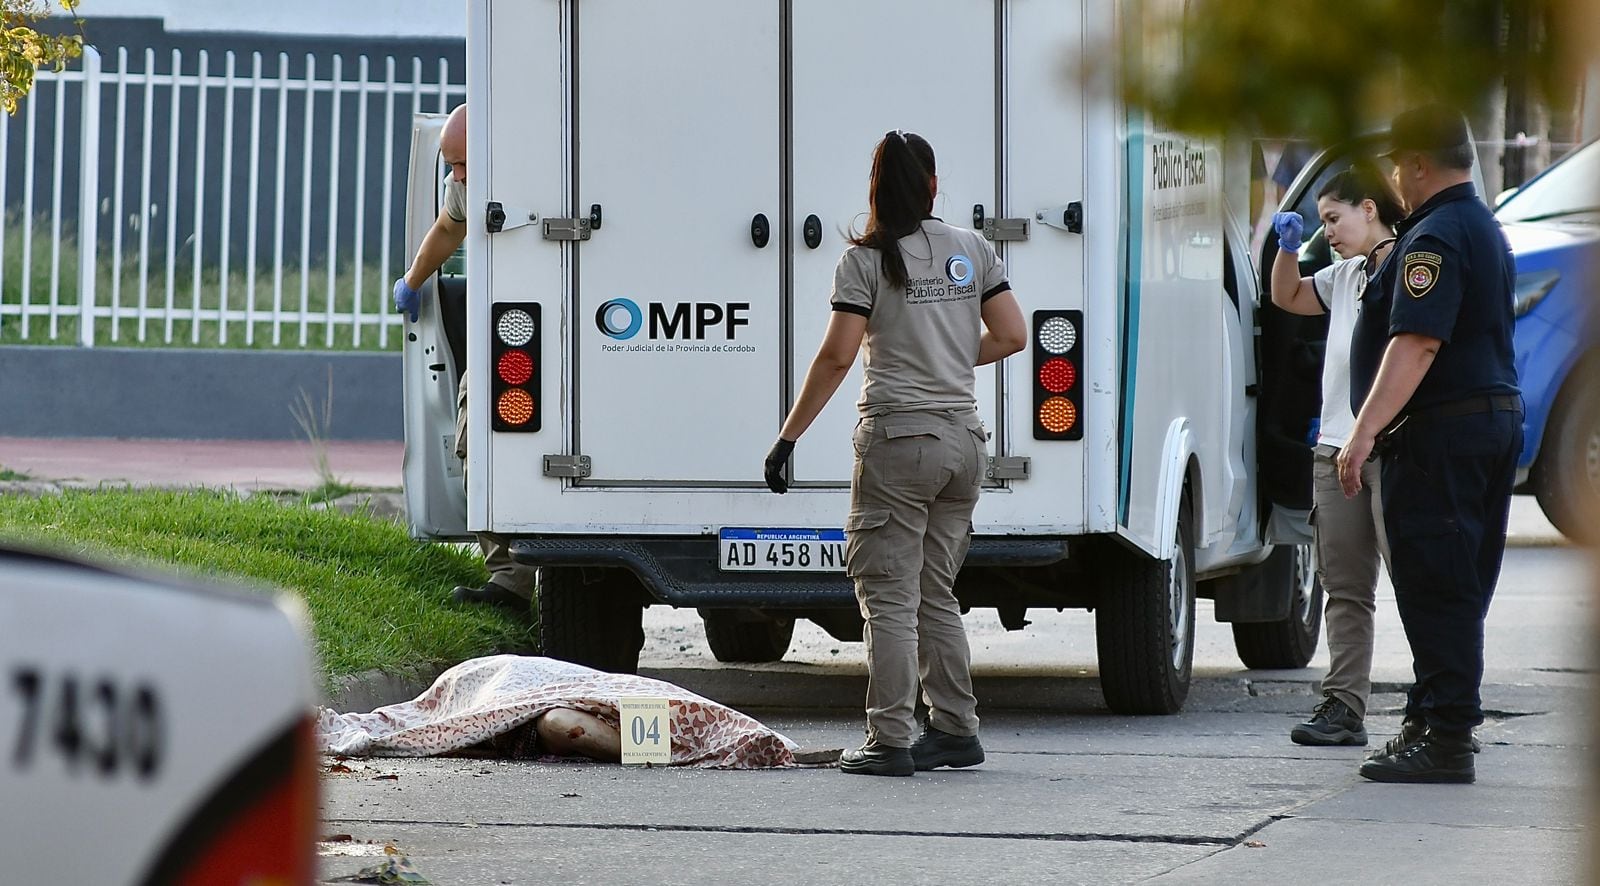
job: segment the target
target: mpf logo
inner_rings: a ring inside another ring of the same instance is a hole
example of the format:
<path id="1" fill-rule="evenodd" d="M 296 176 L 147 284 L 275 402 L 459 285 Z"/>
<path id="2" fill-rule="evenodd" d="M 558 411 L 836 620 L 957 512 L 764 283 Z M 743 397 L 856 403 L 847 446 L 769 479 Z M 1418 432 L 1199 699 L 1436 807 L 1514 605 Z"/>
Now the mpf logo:
<path id="1" fill-rule="evenodd" d="M 749 303 L 693 303 L 681 302 L 671 306 L 661 303 L 649 303 L 648 308 L 648 337 L 653 340 L 672 339 L 705 340 L 708 328 L 720 325 L 725 327 L 724 336 L 729 342 L 736 338 L 738 327 L 749 325 Z M 607 336 L 619 340 L 631 339 L 645 327 L 645 312 L 631 299 L 617 298 L 602 303 L 596 311 L 595 322 L 598 329 Z"/>

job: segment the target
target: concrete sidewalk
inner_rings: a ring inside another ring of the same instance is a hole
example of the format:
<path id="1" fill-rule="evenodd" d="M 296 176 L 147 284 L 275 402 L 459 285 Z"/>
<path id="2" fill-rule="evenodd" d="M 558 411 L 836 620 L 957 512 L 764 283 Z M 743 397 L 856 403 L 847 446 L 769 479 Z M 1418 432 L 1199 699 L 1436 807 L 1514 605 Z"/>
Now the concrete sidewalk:
<path id="1" fill-rule="evenodd" d="M 310 490 L 322 484 L 312 446 L 304 441 L 176 440 L 100 438 L 36 438 L 0 437 L 0 467 L 38 481 L 95 485 L 107 483 L 168 487 L 189 485 L 257 490 Z M 398 490 L 402 485 L 403 443 L 396 441 L 357 442 L 332 440 L 325 443 L 331 474 L 343 483 L 365 489 Z M 1507 543 L 1516 546 L 1562 545 L 1567 540 L 1548 522 L 1531 495 L 1514 497 Z"/>
<path id="2" fill-rule="evenodd" d="M 172 440 L 105 438 L 32 438 L 0 437 L 0 467 L 39 481 L 96 485 L 104 483 L 162 487 L 185 486 L 227 487 L 252 490 L 310 490 L 322 484 L 313 447 L 305 441 Z M 341 483 L 368 489 L 399 489 L 402 484 L 403 443 L 396 441 L 329 441 L 325 443 L 330 472 Z"/>

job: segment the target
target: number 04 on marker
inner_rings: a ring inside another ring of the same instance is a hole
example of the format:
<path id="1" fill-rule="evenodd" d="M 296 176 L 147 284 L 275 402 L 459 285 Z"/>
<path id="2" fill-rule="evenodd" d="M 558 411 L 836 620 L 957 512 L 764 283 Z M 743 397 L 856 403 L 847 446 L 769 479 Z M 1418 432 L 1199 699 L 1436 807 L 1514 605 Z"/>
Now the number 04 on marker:
<path id="1" fill-rule="evenodd" d="M 671 722 L 668 698 L 625 697 L 619 699 L 619 714 L 621 738 L 621 763 L 626 764 L 642 764 L 669 765 L 671 758 Z"/>

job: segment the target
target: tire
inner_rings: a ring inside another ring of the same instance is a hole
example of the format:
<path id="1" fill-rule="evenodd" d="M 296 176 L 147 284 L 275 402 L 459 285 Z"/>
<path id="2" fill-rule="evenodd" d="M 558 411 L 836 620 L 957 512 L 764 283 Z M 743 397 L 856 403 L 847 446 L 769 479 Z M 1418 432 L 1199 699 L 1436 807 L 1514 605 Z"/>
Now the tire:
<path id="1" fill-rule="evenodd" d="M 794 618 L 782 617 L 754 620 L 741 620 L 738 612 L 723 610 L 702 611 L 706 639 L 715 658 L 720 662 L 775 662 L 781 660 L 789 648 L 795 625 Z"/>
<path id="2" fill-rule="evenodd" d="M 1293 594 L 1289 617 L 1277 622 L 1232 624 L 1236 650 L 1244 666 L 1253 669 L 1296 669 L 1305 667 L 1314 655 L 1318 645 L 1323 618 L 1324 594 L 1317 572 L 1314 546 L 1308 545 L 1279 545 L 1260 568 L 1267 570 L 1262 581 L 1289 582 Z"/>
<path id="3" fill-rule="evenodd" d="M 1118 556 L 1111 566 L 1111 581 L 1102 591 L 1096 615 L 1096 631 L 1101 688 L 1108 707 L 1120 714 L 1172 714 L 1181 710 L 1190 687 L 1194 645 L 1196 586 L 1193 567 L 1192 520 L 1187 495 L 1180 509 L 1174 559 L 1157 561 L 1138 555 Z"/>
<path id="4" fill-rule="evenodd" d="M 637 578 L 623 569 L 540 568 L 537 573 L 540 646 L 544 655 L 609 672 L 636 673 L 644 638 L 642 626 L 644 591 Z"/>
<path id="5" fill-rule="evenodd" d="M 1565 383 L 1547 425 L 1540 453 L 1534 492 L 1541 509 L 1556 528 L 1575 541 L 1590 543 L 1600 542 L 1600 474 L 1600 392 L 1600 358 L 1590 357 Z"/>

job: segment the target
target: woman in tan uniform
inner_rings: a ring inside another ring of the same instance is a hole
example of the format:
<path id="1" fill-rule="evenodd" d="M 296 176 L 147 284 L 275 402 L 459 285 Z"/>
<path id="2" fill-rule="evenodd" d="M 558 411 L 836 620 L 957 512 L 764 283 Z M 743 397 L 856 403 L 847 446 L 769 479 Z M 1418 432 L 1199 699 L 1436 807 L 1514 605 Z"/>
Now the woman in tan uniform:
<path id="1" fill-rule="evenodd" d="M 976 413 L 974 369 L 1020 351 L 1028 341 L 1024 320 L 1005 277 L 1004 265 L 979 233 L 950 226 L 930 215 L 938 184 L 933 149 L 917 134 L 889 132 L 874 150 L 868 225 L 837 264 L 831 300 L 833 311 L 823 342 L 764 466 L 767 485 L 780 495 L 787 490 L 786 468 L 796 442 L 827 404 L 865 343 L 864 384 L 858 404 L 861 416 L 853 439 L 856 456 L 848 518 L 846 564 L 864 616 L 868 658 L 867 743 L 842 755 L 839 768 L 848 773 L 903 776 L 940 766 L 972 766 L 984 761 L 970 676 L 970 653 L 952 585 L 967 552 L 986 454 L 987 435 Z M 915 742 L 913 710 L 919 680 L 930 711 L 929 723 Z"/>

